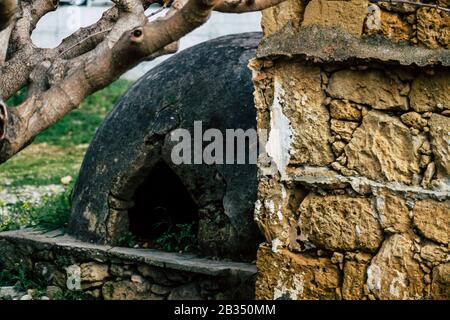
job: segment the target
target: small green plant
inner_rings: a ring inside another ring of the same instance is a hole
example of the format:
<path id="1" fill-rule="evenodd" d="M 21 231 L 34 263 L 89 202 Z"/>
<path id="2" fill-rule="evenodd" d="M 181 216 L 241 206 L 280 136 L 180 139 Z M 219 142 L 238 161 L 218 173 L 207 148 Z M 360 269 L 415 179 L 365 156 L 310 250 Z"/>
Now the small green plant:
<path id="1" fill-rule="evenodd" d="M 34 297 L 41 297 L 46 295 L 46 289 L 45 285 L 37 281 L 33 280 L 33 278 L 29 271 L 28 271 L 21 265 L 17 264 L 15 268 L 11 270 L 4 270 L 0 271 L 0 286 L 14 286 L 17 291 L 25 293 L 31 288 L 35 293 Z M 81 300 L 92 299 L 92 297 L 81 291 L 73 291 L 66 289 L 55 295 L 52 299 L 55 300 Z"/>
<path id="2" fill-rule="evenodd" d="M 137 245 L 138 243 L 137 237 L 133 234 L 131 232 L 127 232 L 120 237 L 119 238 L 117 242 L 117 245 L 123 247 L 133 247 Z"/>
<path id="3" fill-rule="evenodd" d="M 23 227 L 33 227 L 43 231 L 50 231 L 60 229 L 64 232 L 67 226 L 70 214 L 70 201 L 71 189 L 67 189 L 66 191 L 60 194 L 44 198 L 42 204 L 36 205 L 31 205 L 27 202 L 19 202 L 9 208 L 9 214 L 4 217 L 0 217 L 0 232 L 3 231 L 17 230 Z"/>
<path id="4" fill-rule="evenodd" d="M 67 289 L 57 294 L 53 297 L 53 300 L 89 300 L 93 298 L 91 297 L 84 292 L 82 291 L 72 291 Z"/>
<path id="5" fill-rule="evenodd" d="M 45 231 L 50 231 L 60 229 L 64 232 L 68 224 L 69 219 L 70 215 L 71 201 L 71 188 L 59 195 L 48 198 L 44 200 L 44 204 L 33 209 L 31 214 L 33 226 Z"/>
<path id="6" fill-rule="evenodd" d="M 25 267 L 19 264 L 16 264 L 14 269 L 8 270 L 4 270 L 0 271 L 0 286 L 13 286 L 19 291 L 25 292 L 29 289 L 37 290 L 39 296 L 43 294 L 44 288 L 39 282 L 33 280 L 28 270 L 25 269 Z"/>
<path id="7" fill-rule="evenodd" d="M 195 249 L 197 245 L 196 228 L 196 221 L 190 223 L 184 224 L 178 224 L 172 225 L 155 241 L 163 250 L 171 252 L 187 251 L 191 251 Z"/>

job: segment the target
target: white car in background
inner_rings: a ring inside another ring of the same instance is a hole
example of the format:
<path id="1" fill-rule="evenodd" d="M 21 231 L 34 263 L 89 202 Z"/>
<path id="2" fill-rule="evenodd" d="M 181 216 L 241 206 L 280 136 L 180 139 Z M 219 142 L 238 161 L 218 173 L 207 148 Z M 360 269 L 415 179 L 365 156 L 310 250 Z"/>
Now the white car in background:
<path id="1" fill-rule="evenodd" d="M 62 4 L 65 4 L 77 6 L 95 6 L 106 5 L 110 5 L 113 3 L 109 0 L 60 0 L 61 5 Z"/>

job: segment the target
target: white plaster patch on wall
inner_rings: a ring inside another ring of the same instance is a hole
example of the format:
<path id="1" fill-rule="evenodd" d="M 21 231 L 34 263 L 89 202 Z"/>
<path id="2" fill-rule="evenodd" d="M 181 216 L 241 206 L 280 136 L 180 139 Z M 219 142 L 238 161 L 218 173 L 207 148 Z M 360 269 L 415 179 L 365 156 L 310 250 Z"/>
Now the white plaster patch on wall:
<path id="1" fill-rule="evenodd" d="M 287 195 L 286 189 L 285 188 L 283 184 L 281 184 L 281 191 L 282 199 L 286 199 Z"/>
<path id="2" fill-rule="evenodd" d="M 282 96 L 285 94 L 281 84 L 275 79 L 274 84 L 274 96 L 273 103 L 270 109 L 270 129 L 269 138 L 265 148 L 267 153 L 275 164 L 283 180 L 285 176 L 285 169 L 289 162 L 290 157 L 289 152 L 292 140 L 292 130 L 290 126 L 289 119 L 283 114 L 282 105 Z"/>
<path id="3" fill-rule="evenodd" d="M 382 226 L 384 227 L 385 215 L 385 197 L 381 195 L 379 196 L 377 196 L 375 200 L 375 212 L 379 213 L 378 214 L 378 217 L 376 217 Z"/>
<path id="4" fill-rule="evenodd" d="M 282 249 L 283 243 L 279 238 L 276 238 L 272 240 L 272 252 L 276 253 L 278 252 L 281 247 Z"/>
<path id="5" fill-rule="evenodd" d="M 282 221 L 283 220 L 283 216 L 280 210 L 277 211 L 277 216 L 280 221 Z"/>
<path id="6" fill-rule="evenodd" d="M 258 199 L 255 203 L 255 213 L 258 214 L 260 213 L 262 205 L 260 200 Z"/>
<path id="7" fill-rule="evenodd" d="M 273 201 L 274 200 L 266 200 L 265 199 L 264 204 L 267 211 L 268 209 L 269 213 L 274 214 L 275 212 L 275 205 Z"/>
<path id="8" fill-rule="evenodd" d="M 80 290 L 81 288 L 81 270 L 80 266 L 76 265 L 71 265 L 66 268 L 67 279 L 66 284 L 68 289 L 73 291 L 74 290 Z"/>
<path id="9" fill-rule="evenodd" d="M 261 218 L 261 212 L 262 204 L 260 200 L 258 199 L 255 203 L 254 218 L 255 222 L 261 222 L 260 216 Z"/>
<path id="10" fill-rule="evenodd" d="M 273 299 L 276 300 L 280 298 L 286 299 L 287 298 L 291 300 L 297 300 L 303 294 L 304 290 L 304 273 L 289 275 L 289 280 L 292 281 L 290 287 L 286 278 L 287 273 L 280 273 L 279 278 L 277 282 L 277 286 L 274 288 L 274 292 Z"/>
<path id="11" fill-rule="evenodd" d="M 367 272 L 367 285 L 370 291 L 377 291 L 381 290 L 381 275 L 382 275 L 380 267 L 376 265 L 372 265 L 368 267 Z"/>

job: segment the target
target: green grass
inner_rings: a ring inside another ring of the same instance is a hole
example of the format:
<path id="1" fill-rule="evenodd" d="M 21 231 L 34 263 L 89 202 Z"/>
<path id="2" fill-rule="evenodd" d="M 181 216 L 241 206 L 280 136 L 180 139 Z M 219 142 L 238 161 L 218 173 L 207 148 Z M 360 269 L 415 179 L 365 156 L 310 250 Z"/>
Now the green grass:
<path id="1" fill-rule="evenodd" d="M 26 202 L 19 202 L 9 207 L 9 216 L 6 218 L 0 218 L 0 232 L 5 231 L 16 230 L 22 227 L 32 227 L 44 231 L 50 231 L 59 229 L 64 233 L 69 220 L 71 201 L 71 186 L 63 193 L 49 197 L 44 197 L 42 200 L 42 204 L 33 206 Z"/>
<path id="2" fill-rule="evenodd" d="M 15 289 L 24 294 L 30 289 L 34 291 L 33 298 L 39 298 L 46 295 L 46 284 L 38 280 L 32 275 L 30 271 L 26 270 L 22 265 L 17 264 L 15 269 L 11 270 L 0 270 L 0 286 L 14 286 Z M 60 293 L 53 297 L 53 300 L 88 300 L 93 299 L 85 293 L 81 291 L 71 291 L 67 289 L 63 289 Z"/>
<path id="3" fill-rule="evenodd" d="M 87 147 L 100 123 L 119 97 L 127 90 L 131 83 L 124 80 L 118 80 L 106 88 L 86 98 L 78 109 L 68 114 L 56 124 L 39 135 L 31 145 L 14 157 L 0 166 L 0 187 L 8 182 L 10 186 L 59 184 L 61 177 L 69 175 L 75 178 Z M 22 101 L 25 95 L 23 90 L 7 102 L 11 105 L 17 105 Z"/>
<path id="4" fill-rule="evenodd" d="M 88 145 L 92 139 L 97 128 L 120 96 L 127 90 L 131 83 L 123 80 L 118 80 L 106 88 L 90 96 L 82 103 L 78 109 L 68 114 L 52 127 L 39 135 L 32 144 L 10 160 L 0 166 L 0 192 L 4 189 L 19 188 L 25 185 L 37 187 L 52 184 L 61 184 L 61 177 L 69 176 L 73 178 L 70 185 L 64 186 L 65 192 L 48 197 L 42 197 L 40 205 L 33 205 L 21 199 L 15 204 L 4 204 L 0 198 L 0 209 L 7 206 L 8 216 L 0 215 L 0 231 L 14 230 L 24 227 L 34 227 L 43 231 L 60 229 L 63 233 L 67 225 L 70 213 L 70 198 L 72 187 L 75 181 L 84 155 Z M 0 285 L 13 285 L 19 290 L 24 292 L 28 289 L 36 289 L 36 296 L 39 297 L 45 294 L 45 286 L 34 279 L 33 275 L 20 266 L 12 270 L 0 270 Z M 82 292 L 76 292 L 65 290 L 54 299 L 69 300 L 77 300 L 90 299 Z M 26 88 L 7 101 L 9 106 L 15 106 L 21 103 L 26 95 Z"/>
<path id="5" fill-rule="evenodd" d="M 8 161 L 0 166 L 0 192 L 4 189 L 19 188 L 24 185 L 33 186 L 41 186 L 53 184 L 61 185 L 61 177 L 72 176 L 72 185 L 77 177 L 80 166 L 89 143 L 93 137 L 97 128 L 118 99 L 130 86 L 131 82 L 123 80 L 118 80 L 106 88 L 86 98 L 78 109 L 68 114 L 52 127 L 39 135 L 32 144 Z M 0 231 L 17 229 L 21 227 L 32 226 L 47 230 L 65 228 L 70 210 L 70 186 L 65 186 L 66 193 L 42 199 L 42 204 L 33 206 L 21 199 L 14 205 L 8 205 L 8 210 L 11 214 L 6 217 L 0 216 Z M 26 88 L 7 101 L 10 106 L 20 104 L 26 94 Z M 0 200 L 0 207 L 6 205 Z"/>

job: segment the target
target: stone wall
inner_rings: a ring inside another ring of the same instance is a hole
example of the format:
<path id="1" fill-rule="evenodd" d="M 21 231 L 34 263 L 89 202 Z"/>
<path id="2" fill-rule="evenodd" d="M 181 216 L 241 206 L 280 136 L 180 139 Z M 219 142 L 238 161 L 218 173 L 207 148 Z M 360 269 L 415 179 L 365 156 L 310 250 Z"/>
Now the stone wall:
<path id="1" fill-rule="evenodd" d="M 256 267 L 252 264 L 210 260 L 187 254 L 170 253 L 147 249 L 118 248 L 81 242 L 67 235 L 63 236 L 57 231 L 44 234 L 38 231 L 23 230 L 0 233 L 0 271 L 20 272 L 39 285 L 41 292 L 34 290 L 27 292 L 21 292 L 12 287 L 0 287 L 0 299 L 39 299 L 39 295 L 52 299 L 64 298 L 63 291 L 83 293 L 85 298 L 112 300 L 192 300 L 253 299 L 254 294 Z"/>
<path id="2" fill-rule="evenodd" d="M 278 7 L 264 11 L 262 24 L 265 35 L 255 59 L 250 62 L 254 81 L 258 128 L 270 130 L 265 154 L 259 158 L 259 192 L 255 210 L 255 217 L 266 239 L 258 251 L 256 293 L 257 299 L 450 299 L 450 113 L 450 13 L 432 8 L 418 8 L 410 5 L 382 3 L 372 4 L 362 0 L 338 1 L 314 0 L 307 2 L 289 0 Z M 438 4 L 449 8 L 449 1 L 442 0 Z"/>

